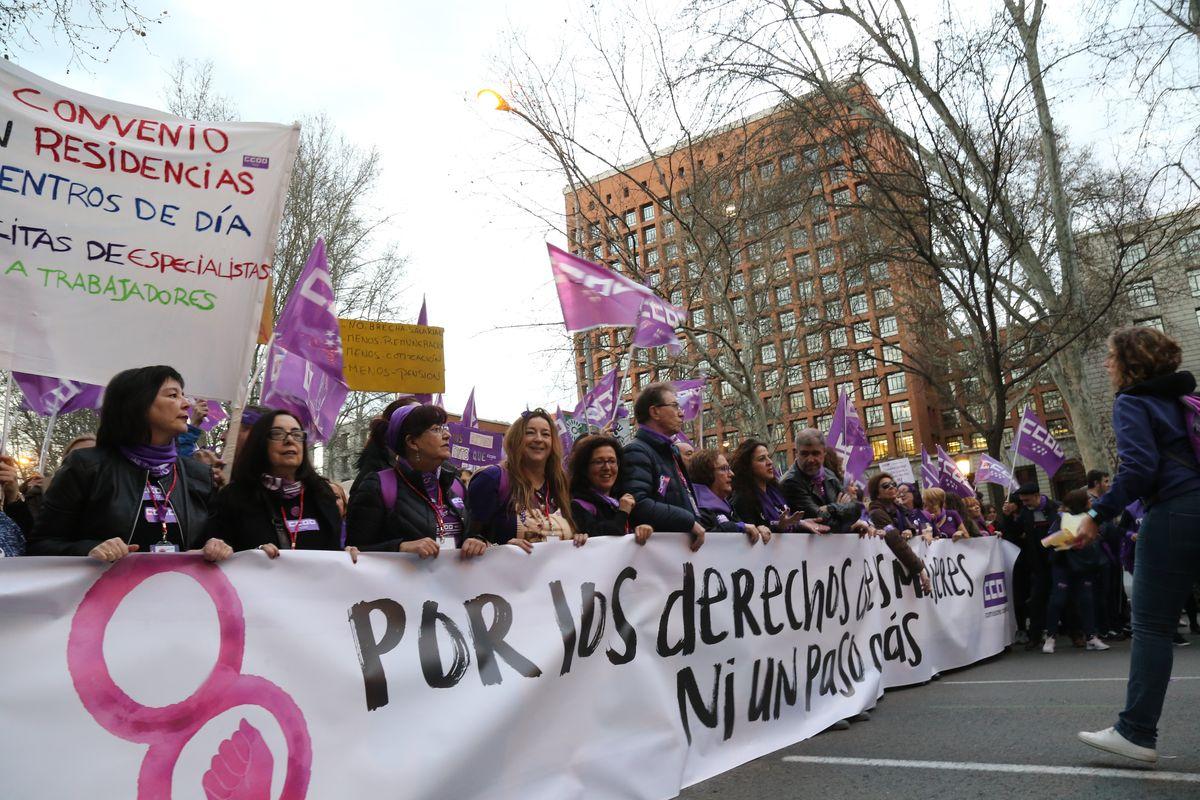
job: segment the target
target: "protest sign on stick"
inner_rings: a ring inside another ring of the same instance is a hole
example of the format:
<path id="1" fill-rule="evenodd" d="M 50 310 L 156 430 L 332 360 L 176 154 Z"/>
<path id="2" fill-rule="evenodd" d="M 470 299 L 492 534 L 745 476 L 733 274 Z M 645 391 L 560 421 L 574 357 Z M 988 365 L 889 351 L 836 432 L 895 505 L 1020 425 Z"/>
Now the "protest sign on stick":
<path id="1" fill-rule="evenodd" d="M 162 112 L 88 95 L 55 84 L 5 61 L 0 61 L 0 119 L 5 119 L 0 165 L 0 215 L 8 234 L 0 242 L 0 367 L 102 385 L 121 369 L 158 363 L 171 364 L 185 376 L 189 393 L 241 402 L 256 338 L 245 334 L 257 330 L 273 258 L 280 218 L 298 141 L 298 127 L 256 123 L 194 122 Z"/>

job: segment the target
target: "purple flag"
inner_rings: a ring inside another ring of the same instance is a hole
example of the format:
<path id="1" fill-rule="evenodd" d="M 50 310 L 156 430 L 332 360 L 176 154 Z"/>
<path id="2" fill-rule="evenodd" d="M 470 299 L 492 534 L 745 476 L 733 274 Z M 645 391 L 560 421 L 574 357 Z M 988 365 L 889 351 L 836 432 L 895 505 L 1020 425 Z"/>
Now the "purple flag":
<path id="1" fill-rule="evenodd" d="M 475 390 L 473 387 L 469 396 L 461 416 L 461 420 L 462 424 L 473 429 L 478 426 L 478 420 L 475 407 Z"/>
<path id="2" fill-rule="evenodd" d="M 695 446 L 687 436 L 681 431 L 672 436 L 672 440 L 677 444 L 686 444 L 694 448 Z"/>
<path id="3" fill-rule="evenodd" d="M 566 329 L 573 332 L 604 326 L 629 327 L 637 325 L 644 303 L 650 303 L 648 315 L 673 329 L 684 323 L 685 316 L 682 310 L 668 303 L 650 289 L 607 268 L 586 261 L 551 245 L 547 245 Z"/>
<path id="4" fill-rule="evenodd" d="M 99 409 L 102 403 L 104 387 L 95 385 L 24 373 L 14 371 L 12 375 L 14 382 L 20 387 L 25 399 L 25 404 L 29 409 L 42 416 L 49 416 L 55 414 L 64 414 L 84 409 Z"/>
<path id="5" fill-rule="evenodd" d="M 830 445 L 843 460 L 844 472 L 849 483 L 861 478 L 873 459 L 873 451 L 868 441 L 863 427 L 853 403 L 844 391 L 840 391 L 837 404 L 830 428 Z"/>
<path id="6" fill-rule="evenodd" d="M 940 464 L 940 479 L 939 484 L 942 489 L 949 493 L 953 493 L 965 498 L 976 496 L 973 488 L 959 469 L 953 458 L 938 444 L 937 452 Z"/>
<path id="7" fill-rule="evenodd" d="M 333 435 L 337 417 L 349 391 L 343 377 L 342 348 L 324 242 L 319 238 L 278 320 L 267 361 L 261 400 L 263 405 L 288 411 L 296 417 L 314 441 L 325 442 Z"/>
<path id="8" fill-rule="evenodd" d="M 209 431 L 223 420 L 227 419 L 228 415 L 220 402 L 209 398 L 208 403 L 208 414 L 198 427 L 205 432 Z"/>
<path id="9" fill-rule="evenodd" d="M 706 384 L 706 378 L 683 380 L 673 382 L 673 386 L 682 416 L 683 421 L 689 421 L 699 416 L 702 410 L 704 400 L 703 395 Z"/>
<path id="10" fill-rule="evenodd" d="M 419 312 L 416 324 L 420 326 L 428 326 L 428 319 L 426 299 L 423 294 L 422 305 Z M 421 404 L 430 404 L 434 402 L 432 394 L 415 394 L 413 395 Z M 440 402 L 435 405 L 441 405 Z"/>
<path id="11" fill-rule="evenodd" d="M 671 307 L 660 301 L 656 303 L 657 298 L 648 298 L 643 301 L 636 320 L 636 325 L 632 343 L 634 347 L 649 348 L 666 346 L 672 354 L 680 354 L 683 348 L 674 330 L 674 325 L 667 320 L 668 314 L 666 310 Z"/>
<path id="12" fill-rule="evenodd" d="M 444 401 L 442 392 L 434 396 L 432 400 L 432 404 L 440 408 L 444 408 Z"/>
<path id="13" fill-rule="evenodd" d="M 563 452 L 564 463 L 569 455 L 574 443 L 575 439 L 571 422 L 567 413 L 562 411 L 561 406 L 556 409 L 555 419 L 556 421 L 556 426 Z"/>
<path id="14" fill-rule="evenodd" d="M 940 483 L 940 478 L 938 468 L 934 465 L 923 444 L 921 446 L 921 484 L 923 488 L 929 488 L 938 487 Z"/>
<path id="15" fill-rule="evenodd" d="M 1018 484 L 1012 475 L 1007 465 L 985 453 L 980 456 L 980 463 L 976 475 L 976 484 L 989 483 L 996 484 L 1011 489 L 1017 488 Z"/>
<path id="16" fill-rule="evenodd" d="M 1064 451 L 1047 428 L 1031 408 L 1026 407 L 1017 431 L 1013 449 L 1016 454 L 1023 456 L 1044 469 L 1047 474 L 1052 477 L 1066 460 Z"/>
<path id="17" fill-rule="evenodd" d="M 603 427 L 607 425 L 613 420 L 616 413 L 617 401 L 617 394 L 619 390 L 618 372 L 619 368 L 615 367 L 595 384 L 594 388 L 581 399 L 574 412 L 574 417 L 585 419 L 589 425 Z"/>

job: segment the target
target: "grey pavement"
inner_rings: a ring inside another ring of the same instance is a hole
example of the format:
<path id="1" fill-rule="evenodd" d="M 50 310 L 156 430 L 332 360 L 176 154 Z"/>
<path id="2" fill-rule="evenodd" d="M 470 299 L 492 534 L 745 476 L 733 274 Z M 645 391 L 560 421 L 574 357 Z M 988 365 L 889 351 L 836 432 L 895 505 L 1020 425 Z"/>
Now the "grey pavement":
<path id="1" fill-rule="evenodd" d="M 763 800 L 778 798 L 986 798 L 1069 799 L 1105 800 L 1109 798 L 1200 798 L 1200 636 L 1191 636 L 1192 646 L 1176 648 L 1173 675 L 1159 732 L 1159 765 L 1151 768 L 1086 747 L 1075 739 L 1076 732 L 1111 726 L 1124 701 L 1130 642 L 1115 642 L 1107 653 L 1076 649 L 1062 636 L 1053 656 L 1018 648 L 977 665 L 948 673 L 930 684 L 888 691 L 867 722 L 854 724 L 849 731 L 831 731 L 766 756 L 682 791 L 682 799 Z M 998 771 L 986 771 L 978 764 L 1005 765 Z M 1039 767 L 1070 768 L 1051 773 L 1036 771 Z M 1155 772 L 1161 777 L 1185 776 L 1172 781 L 1150 779 Z M 885 760 L 902 763 L 860 763 L 858 759 Z M 934 763 L 916 768 L 917 761 Z M 832 759 L 853 759 L 840 764 Z"/>

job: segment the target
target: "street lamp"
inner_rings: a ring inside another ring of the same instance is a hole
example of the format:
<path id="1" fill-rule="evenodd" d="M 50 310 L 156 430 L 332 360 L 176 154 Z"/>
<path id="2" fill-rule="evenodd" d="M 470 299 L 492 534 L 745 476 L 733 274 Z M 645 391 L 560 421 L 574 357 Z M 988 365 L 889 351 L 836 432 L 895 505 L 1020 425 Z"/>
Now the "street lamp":
<path id="1" fill-rule="evenodd" d="M 961 474 L 965 476 L 970 474 L 971 463 L 968 458 L 963 458 L 956 461 L 956 465 Z"/>
<path id="2" fill-rule="evenodd" d="M 495 90 L 485 88 L 477 91 L 477 101 L 482 108 L 486 110 L 507 111 L 513 110 L 506 100 Z"/>

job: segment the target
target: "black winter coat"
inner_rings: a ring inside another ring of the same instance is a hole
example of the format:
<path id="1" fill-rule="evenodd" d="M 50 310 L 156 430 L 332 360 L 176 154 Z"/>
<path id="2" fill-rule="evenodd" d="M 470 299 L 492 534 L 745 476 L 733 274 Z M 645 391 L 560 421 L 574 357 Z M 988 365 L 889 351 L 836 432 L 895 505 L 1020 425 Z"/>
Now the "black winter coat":
<path id="1" fill-rule="evenodd" d="M 147 474 L 114 449 L 97 447 L 72 451 L 55 474 L 44 496 L 42 507 L 27 541 L 29 555 L 86 555 L 101 542 L 114 537 L 128 540 L 136 525 L 142 513 Z M 212 476 L 210 466 L 190 458 L 179 458 L 176 463 L 179 477 L 170 499 L 178 519 L 185 550 L 201 548 L 207 539 L 206 530 L 213 495 Z M 144 552 L 152 543 L 134 539 Z"/>
<path id="2" fill-rule="evenodd" d="M 364 475 L 355 494 L 351 497 L 347 518 L 348 543 L 364 551 L 398 551 L 402 542 L 437 537 L 437 519 L 419 473 L 402 461 L 396 466 L 404 477 L 397 476 L 396 502 L 391 509 L 385 508 L 379 472 Z M 469 528 L 463 497 L 464 493 L 454 468 L 442 465 L 438 476 L 448 513 L 459 518 L 463 533 Z M 460 535 L 455 543 L 459 548 L 463 545 L 464 536 Z"/>
<path id="3" fill-rule="evenodd" d="M 675 446 L 641 427 L 631 443 L 625 447 L 620 473 L 623 481 L 623 491 L 632 494 L 636 501 L 630 525 L 649 524 L 655 531 L 674 532 L 691 532 L 697 520 L 693 487 L 682 466 L 682 461 Z"/>
<path id="4" fill-rule="evenodd" d="M 298 501 L 290 500 L 282 503 L 263 486 L 228 485 L 218 493 L 208 525 L 209 537 L 222 539 L 236 551 L 252 550 L 264 544 L 275 544 L 282 550 L 291 549 L 291 539 L 282 521 L 282 509 L 290 510 L 298 505 Z M 318 478 L 305 486 L 303 517 L 315 519 L 320 531 L 299 531 L 296 537 L 296 550 L 341 550 L 341 521 L 335 496 L 324 480 Z"/>
<path id="5" fill-rule="evenodd" d="M 834 532 L 845 532 L 861 518 L 863 507 L 859 502 L 838 503 L 837 499 L 844 489 L 842 482 L 826 469 L 826 478 L 819 494 L 814 488 L 811 480 L 801 470 L 798 464 L 793 464 L 784 475 L 780 482 L 781 491 L 791 511 L 802 511 L 804 519 L 817 519 L 823 523 L 829 525 Z M 822 507 L 828 508 L 825 513 L 820 512 Z"/>
<path id="6" fill-rule="evenodd" d="M 1046 558 L 1047 550 L 1041 544 L 1041 539 L 1049 533 L 1051 528 L 1058 529 L 1057 522 L 1059 518 L 1059 506 L 1056 501 L 1048 499 L 1043 513 L 1045 520 L 1039 525 L 1034 518 L 1034 510 L 1027 508 L 1018 502 L 1019 507 L 1017 515 L 1013 517 L 1004 516 L 1002 524 L 1003 537 L 1017 545 L 1024 551 L 1032 553 L 1042 560 Z"/>
<path id="7" fill-rule="evenodd" d="M 572 514 L 577 530 L 590 536 L 625 535 L 631 528 L 628 514 L 607 502 L 594 489 L 588 488 L 572 492 Z"/>

